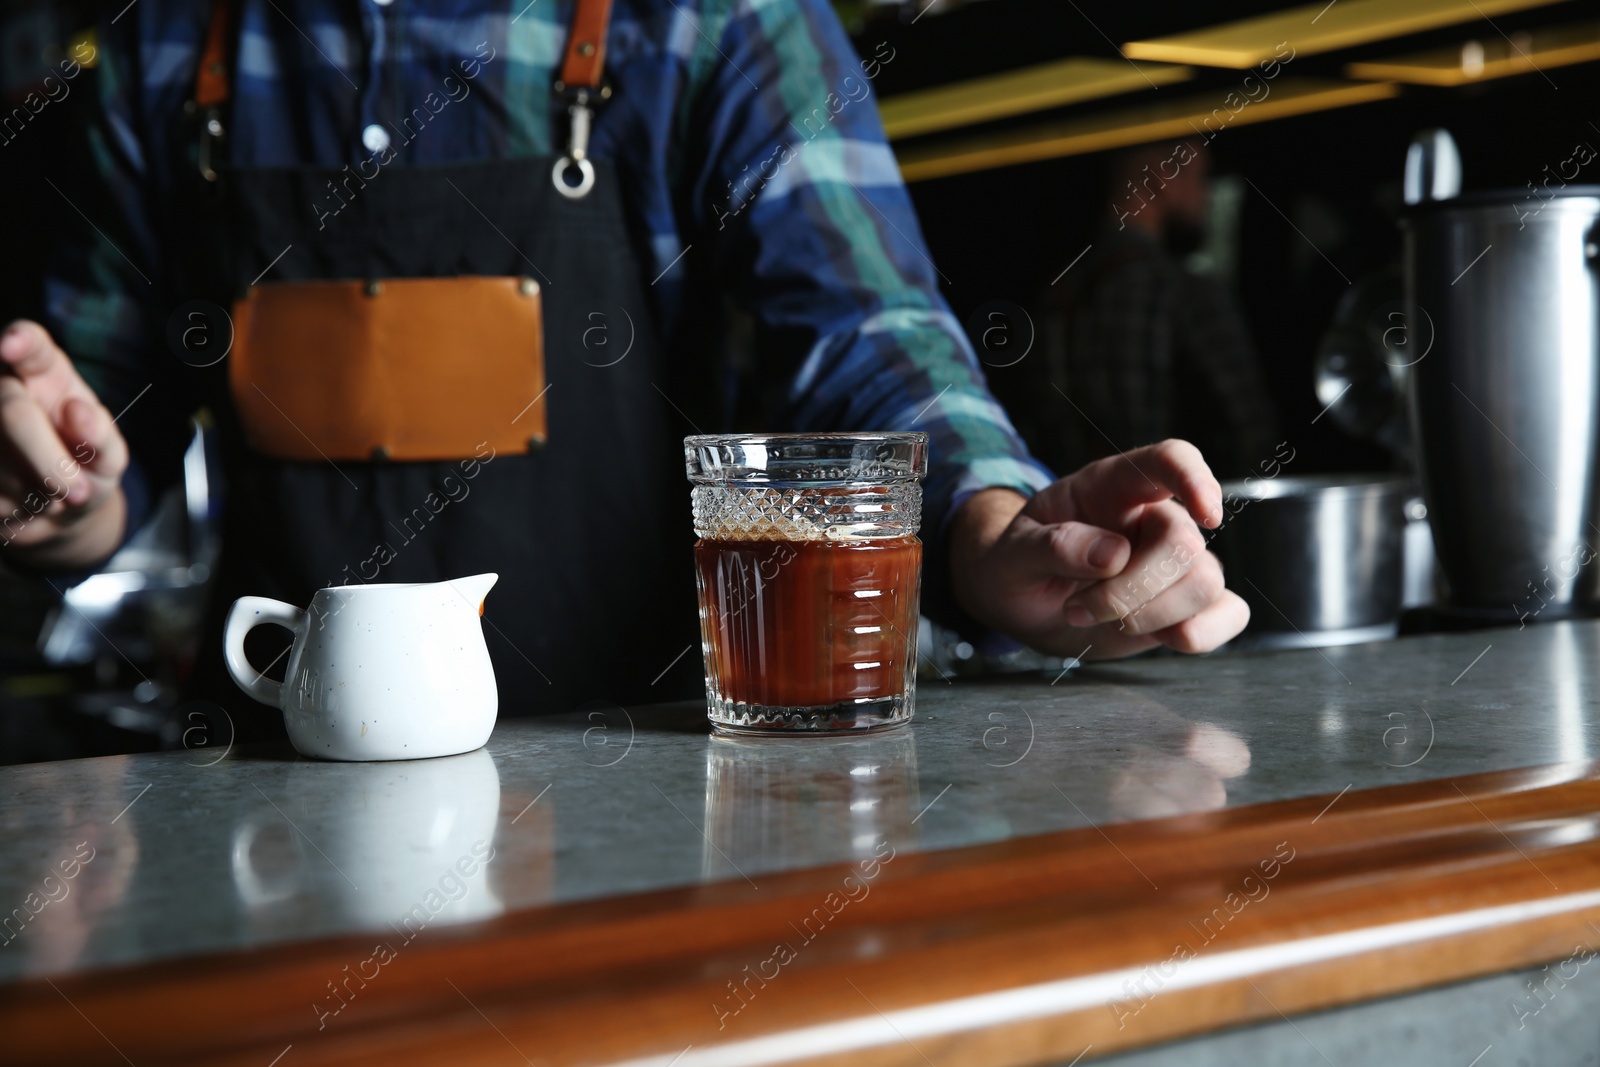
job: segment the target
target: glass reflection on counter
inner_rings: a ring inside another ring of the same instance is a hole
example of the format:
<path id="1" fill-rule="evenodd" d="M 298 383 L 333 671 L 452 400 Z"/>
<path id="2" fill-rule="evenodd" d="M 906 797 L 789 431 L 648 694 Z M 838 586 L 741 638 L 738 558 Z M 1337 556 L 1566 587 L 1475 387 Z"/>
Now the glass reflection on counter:
<path id="1" fill-rule="evenodd" d="M 705 826 L 702 872 L 703 879 L 735 878 L 752 871 L 864 860 L 880 857 L 886 849 L 914 847 L 917 840 L 918 787 L 914 731 L 904 729 L 863 737 L 745 738 L 713 736 L 708 739 Z"/>

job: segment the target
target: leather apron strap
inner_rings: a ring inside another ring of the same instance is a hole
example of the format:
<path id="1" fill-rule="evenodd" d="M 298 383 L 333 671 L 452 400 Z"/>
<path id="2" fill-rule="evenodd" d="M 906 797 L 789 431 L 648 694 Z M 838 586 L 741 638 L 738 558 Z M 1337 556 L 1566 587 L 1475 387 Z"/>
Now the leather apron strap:
<path id="1" fill-rule="evenodd" d="M 220 108 L 227 103 L 231 95 L 231 73 L 228 66 L 228 52 L 231 39 L 231 0 L 213 0 L 212 11 L 196 75 L 194 101 L 202 109 Z"/>
<path id="2" fill-rule="evenodd" d="M 581 90 L 604 97 L 603 80 L 606 45 L 613 0 L 575 0 L 556 91 L 563 94 Z M 228 62 L 231 39 L 232 0 L 214 0 L 195 81 L 194 101 L 202 109 L 223 108 L 230 99 L 232 75 Z"/>
<path id="3" fill-rule="evenodd" d="M 223 113 L 231 96 L 230 46 L 232 39 L 232 0 L 213 0 L 212 10 L 202 51 L 197 69 L 191 111 L 198 114 L 202 125 L 199 140 L 198 165 L 201 173 L 207 182 L 215 182 L 218 176 L 213 166 L 215 145 L 224 136 Z"/>
<path id="4" fill-rule="evenodd" d="M 613 0 L 576 0 L 564 57 L 556 87 L 559 92 L 585 90 L 598 94 L 602 88 L 607 33 Z"/>

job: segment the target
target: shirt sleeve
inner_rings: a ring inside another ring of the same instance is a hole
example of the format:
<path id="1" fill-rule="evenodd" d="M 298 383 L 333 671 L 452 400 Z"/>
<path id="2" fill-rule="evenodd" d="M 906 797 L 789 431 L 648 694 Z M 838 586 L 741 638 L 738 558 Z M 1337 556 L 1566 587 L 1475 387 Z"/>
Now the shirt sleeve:
<path id="1" fill-rule="evenodd" d="M 924 539 L 937 543 L 953 510 L 979 489 L 1002 486 L 1028 495 L 1053 481 L 1052 472 L 1032 458 L 992 395 L 964 332 L 938 291 L 938 277 L 878 117 L 872 81 L 896 56 L 886 43 L 859 60 L 826 0 L 773 3 L 733 0 L 729 7 L 707 8 L 700 25 L 703 78 L 697 96 L 694 159 L 686 204 L 696 238 L 714 242 L 716 266 L 726 288 L 756 320 L 757 376 L 777 400 L 772 417 L 791 430 L 924 430 L 930 435 L 930 470 L 924 485 Z M 933 609 L 940 606 L 943 565 L 924 568 Z M 942 560 L 942 550 L 930 544 L 931 560 Z"/>
<path id="2" fill-rule="evenodd" d="M 122 33 L 102 21 L 95 38 L 94 71 L 98 101 L 87 135 L 95 172 L 85 193 L 69 198 L 77 224 L 54 253 L 45 283 L 46 327 L 111 414 L 130 445 L 131 461 L 122 483 L 128 506 L 127 538 L 146 520 L 156 496 L 178 476 L 186 434 L 186 416 L 193 409 L 192 394 L 178 374 L 185 367 L 173 356 L 164 363 L 150 357 L 161 333 L 160 308 L 173 302 L 158 265 L 163 261 L 144 211 L 148 180 L 144 149 L 137 134 L 134 19 L 128 19 Z"/>

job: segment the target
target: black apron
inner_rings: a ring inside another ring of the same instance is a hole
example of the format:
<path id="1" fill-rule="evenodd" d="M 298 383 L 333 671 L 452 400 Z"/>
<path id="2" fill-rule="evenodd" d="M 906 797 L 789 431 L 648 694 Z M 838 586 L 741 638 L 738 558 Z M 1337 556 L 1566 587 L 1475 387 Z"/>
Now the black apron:
<path id="1" fill-rule="evenodd" d="M 596 181 L 581 200 L 562 196 L 552 185 L 553 156 L 431 166 L 387 165 L 321 230 L 314 208 L 346 173 L 332 167 L 258 168 L 216 165 L 217 181 L 196 178 L 196 202 L 217 224 L 196 227 L 188 289 L 225 307 L 253 281 L 527 275 L 541 282 L 544 304 L 549 442 L 529 455 L 484 455 L 443 462 L 287 462 L 258 455 L 244 440 L 222 372 L 216 371 L 207 394 L 217 417 L 226 481 L 225 532 L 214 601 L 191 692 L 229 709 L 242 739 L 283 732 L 277 714 L 243 696 L 222 671 L 220 614 L 240 595 L 264 595 L 302 606 L 323 586 L 375 582 L 430 582 L 488 571 L 500 573 L 483 617 L 504 715 L 561 712 L 596 700 L 627 704 L 691 696 L 702 686 L 692 571 L 692 529 L 678 415 L 662 397 L 669 384 L 636 242 L 627 227 L 616 171 L 605 161 L 594 161 Z M 284 650 L 286 632 L 262 626 L 248 647 L 258 669 Z M 485 398 L 485 418 L 514 418 L 515 398 Z"/>

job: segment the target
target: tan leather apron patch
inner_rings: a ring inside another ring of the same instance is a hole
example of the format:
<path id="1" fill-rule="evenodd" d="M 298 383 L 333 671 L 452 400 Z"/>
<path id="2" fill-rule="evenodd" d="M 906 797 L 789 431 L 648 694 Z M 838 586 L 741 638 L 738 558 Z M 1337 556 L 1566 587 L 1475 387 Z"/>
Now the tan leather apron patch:
<path id="1" fill-rule="evenodd" d="M 254 286 L 234 307 L 235 338 L 230 360 L 230 384 L 247 440 L 254 449 L 273 458 L 293 460 L 445 460 L 473 456 L 485 441 L 499 453 L 521 454 L 544 441 L 547 429 L 540 292 L 536 281 L 515 276 L 266 283 Z"/>

